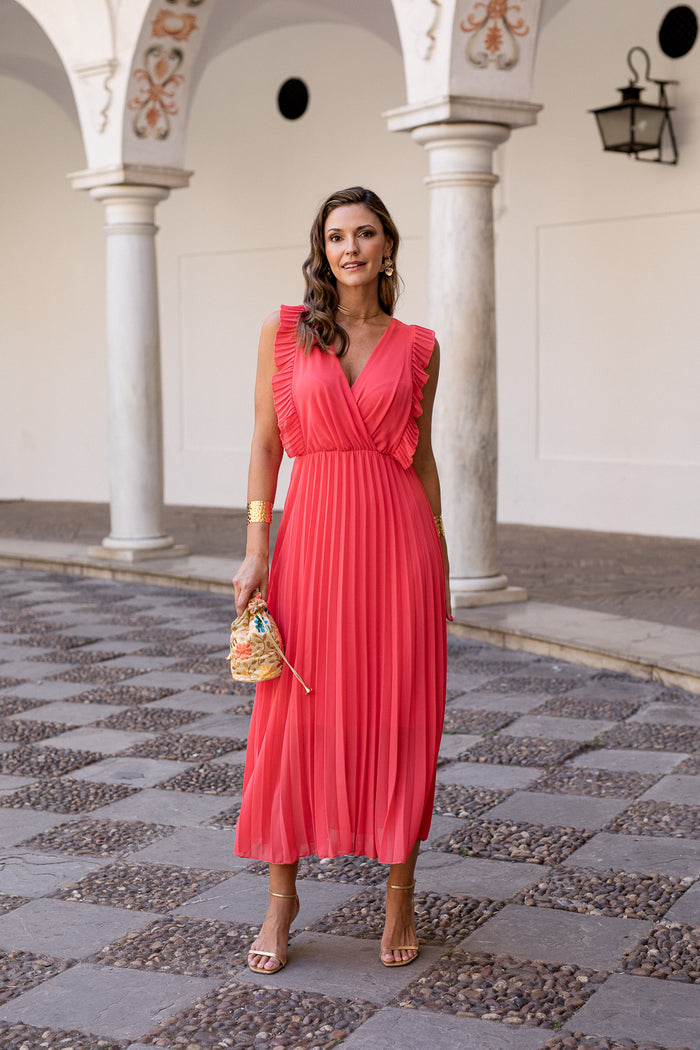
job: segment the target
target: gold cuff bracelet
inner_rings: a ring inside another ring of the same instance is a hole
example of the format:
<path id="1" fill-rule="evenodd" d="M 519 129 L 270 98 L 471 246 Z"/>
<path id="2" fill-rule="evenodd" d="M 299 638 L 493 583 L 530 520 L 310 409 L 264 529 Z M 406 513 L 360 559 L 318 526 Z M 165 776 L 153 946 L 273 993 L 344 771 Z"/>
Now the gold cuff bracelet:
<path id="1" fill-rule="evenodd" d="M 272 521 L 272 511 L 273 505 L 271 501 L 257 500 L 247 502 L 247 524 L 256 523 L 265 523 L 270 524 Z"/>
<path id="2" fill-rule="evenodd" d="M 437 531 L 439 537 L 445 538 L 445 533 L 443 521 L 441 515 L 434 515 L 434 520 Z"/>

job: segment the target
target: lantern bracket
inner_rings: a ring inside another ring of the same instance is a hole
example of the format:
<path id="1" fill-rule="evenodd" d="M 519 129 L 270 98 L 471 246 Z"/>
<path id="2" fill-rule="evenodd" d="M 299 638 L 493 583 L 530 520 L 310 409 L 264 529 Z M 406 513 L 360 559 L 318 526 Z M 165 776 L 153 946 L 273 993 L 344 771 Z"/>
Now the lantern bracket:
<path id="1" fill-rule="evenodd" d="M 662 159 L 660 145 L 658 157 L 642 157 L 638 151 L 634 154 L 635 160 L 653 163 L 677 164 L 678 160 L 677 146 L 674 131 L 670 117 L 670 108 L 666 93 L 666 85 L 677 85 L 679 81 L 668 79 L 664 80 L 650 77 L 650 57 L 646 49 L 641 46 L 637 45 L 631 48 L 627 55 L 627 64 L 634 77 L 629 82 L 630 88 L 639 84 L 640 76 L 632 60 L 633 52 L 640 52 L 645 61 L 646 67 L 644 76 L 647 83 L 654 84 L 658 86 L 658 97 L 657 104 L 667 110 L 667 114 L 662 130 L 668 129 L 671 152 L 671 159 Z"/>

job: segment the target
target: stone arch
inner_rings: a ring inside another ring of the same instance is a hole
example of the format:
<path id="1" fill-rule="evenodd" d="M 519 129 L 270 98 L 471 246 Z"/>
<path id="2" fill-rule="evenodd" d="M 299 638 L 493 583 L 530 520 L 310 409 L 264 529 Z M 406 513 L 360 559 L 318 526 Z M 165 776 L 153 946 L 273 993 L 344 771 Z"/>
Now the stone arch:
<path id="1" fill-rule="evenodd" d="M 53 41 L 42 24 L 21 0 L 0 0 L 0 18 L 3 28 L 0 44 L 0 75 L 6 75 L 21 81 L 43 92 L 57 103 L 76 126 L 79 122 L 76 106 L 67 71 Z"/>
<path id="2" fill-rule="evenodd" d="M 208 22 L 202 35 L 191 68 L 186 104 L 188 108 L 208 65 L 221 53 L 266 32 L 311 22 L 325 22 L 330 24 L 358 26 L 382 39 L 401 54 L 401 43 L 392 0 L 355 0 L 351 5 L 345 0 L 264 0 L 223 0 L 205 0 L 210 5 Z M 162 8 L 162 0 L 154 0 L 153 7 Z M 183 128 L 186 137 L 186 119 Z M 198 9 L 203 10 L 203 0 Z"/>

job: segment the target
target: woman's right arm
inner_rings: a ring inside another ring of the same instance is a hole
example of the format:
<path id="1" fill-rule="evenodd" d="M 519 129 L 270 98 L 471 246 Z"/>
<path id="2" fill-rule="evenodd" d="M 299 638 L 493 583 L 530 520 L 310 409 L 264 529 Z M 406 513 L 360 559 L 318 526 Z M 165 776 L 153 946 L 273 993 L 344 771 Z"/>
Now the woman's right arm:
<path id="1" fill-rule="evenodd" d="M 274 501 L 283 449 L 273 399 L 272 378 L 277 370 L 274 359 L 274 345 L 279 323 L 279 312 L 270 316 L 263 325 L 260 338 L 255 388 L 255 420 L 248 479 L 248 500 Z M 262 522 L 255 522 L 247 526 L 246 556 L 233 581 L 237 614 L 240 615 L 255 590 L 260 589 L 263 598 L 267 598 L 269 566 L 269 524 Z"/>

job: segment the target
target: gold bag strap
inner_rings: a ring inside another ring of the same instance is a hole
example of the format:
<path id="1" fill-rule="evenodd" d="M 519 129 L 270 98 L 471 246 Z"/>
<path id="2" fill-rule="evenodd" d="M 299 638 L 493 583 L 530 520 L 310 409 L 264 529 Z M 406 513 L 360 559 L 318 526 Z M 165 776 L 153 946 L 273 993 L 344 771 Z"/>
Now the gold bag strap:
<path id="1" fill-rule="evenodd" d="M 306 685 L 301 677 L 288 660 L 277 642 L 272 631 L 267 631 L 267 626 L 266 628 L 269 638 L 273 646 L 292 673 L 302 686 L 307 695 L 312 692 L 311 688 Z"/>

